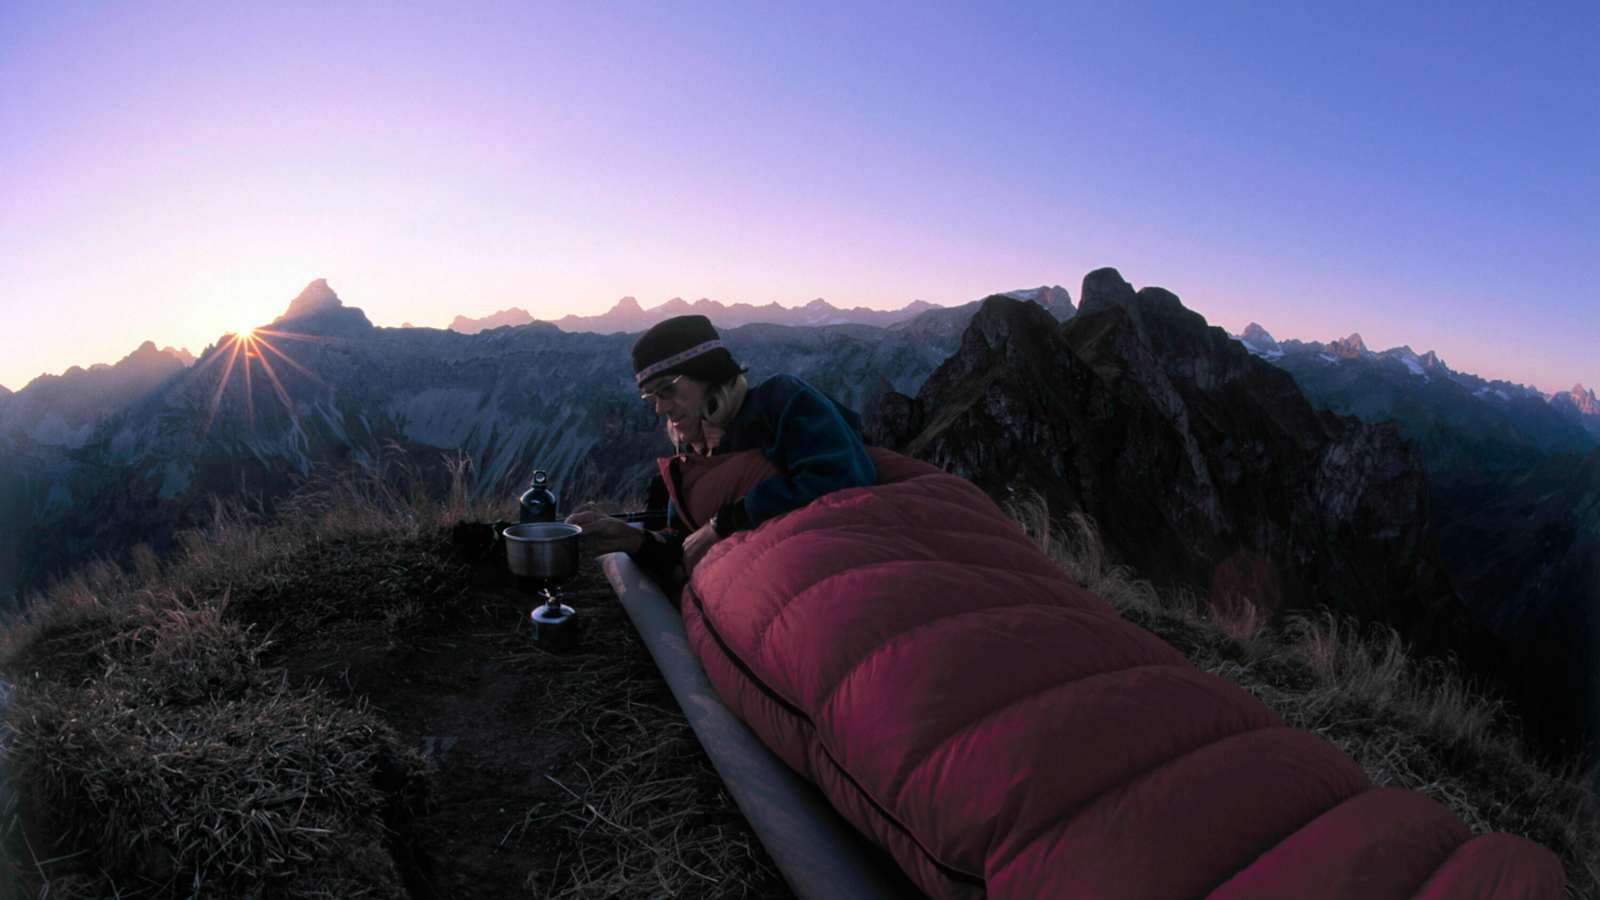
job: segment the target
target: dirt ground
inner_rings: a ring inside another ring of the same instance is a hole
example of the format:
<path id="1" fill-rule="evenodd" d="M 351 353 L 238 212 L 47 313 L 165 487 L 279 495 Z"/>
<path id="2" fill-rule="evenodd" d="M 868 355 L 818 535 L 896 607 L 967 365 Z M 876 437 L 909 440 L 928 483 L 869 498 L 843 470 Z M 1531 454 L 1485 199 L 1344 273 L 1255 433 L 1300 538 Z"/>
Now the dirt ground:
<path id="1" fill-rule="evenodd" d="M 396 821 L 396 852 L 414 898 L 590 897 L 601 896 L 789 897 L 787 888 L 718 779 L 598 567 L 588 558 L 562 595 L 584 621 L 581 646 L 565 654 L 551 654 L 532 641 L 527 616 L 535 601 L 517 592 L 498 557 L 478 553 L 470 560 L 454 551 L 470 567 L 465 593 L 453 602 L 422 611 L 413 625 L 398 629 L 360 621 L 337 622 L 281 642 L 266 662 L 284 667 L 292 679 L 320 684 L 333 693 L 368 703 L 432 764 L 421 800 Z"/>

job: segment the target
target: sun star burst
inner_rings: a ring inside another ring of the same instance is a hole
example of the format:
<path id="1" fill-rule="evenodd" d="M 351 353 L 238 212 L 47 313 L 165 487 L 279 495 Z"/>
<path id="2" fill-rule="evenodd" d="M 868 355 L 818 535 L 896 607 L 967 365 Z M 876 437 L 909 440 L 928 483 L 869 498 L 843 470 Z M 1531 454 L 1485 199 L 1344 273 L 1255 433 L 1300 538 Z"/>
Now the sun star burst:
<path id="1" fill-rule="evenodd" d="M 246 422 L 253 429 L 256 424 L 254 405 L 254 373 L 258 366 L 290 418 L 295 429 L 305 436 L 300 417 L 288 390 L 268 357 L 269 352 L 319 387 L 327 387 L 327 383 L 275 344 L 284 341 L 302 341 L 314 343 L 337 343 L 340 339 L 248 327 L 225 335 L 217 351 L 199 367 L 202 371 L 226 357 L 209 401 L 203 432 L 208 434 L 216 417 L 236 367 L 242 369 Z"/>

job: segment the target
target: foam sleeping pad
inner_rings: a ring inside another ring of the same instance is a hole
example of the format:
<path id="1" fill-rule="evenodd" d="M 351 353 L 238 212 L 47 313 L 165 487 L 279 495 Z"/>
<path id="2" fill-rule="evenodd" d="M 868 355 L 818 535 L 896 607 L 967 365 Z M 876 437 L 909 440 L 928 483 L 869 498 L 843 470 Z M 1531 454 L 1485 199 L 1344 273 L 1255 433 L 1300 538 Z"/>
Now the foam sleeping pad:
<path id="1" fill-rule="evenodd" d="M 1565 875 L 1556 856 L 1536 843 L 1502 833 L 1474 837 L 1451 811 L 1417 792 L 1376 788 L 1352 759 L 1318 735 L 1285 726 L 1263 703 L 1231 683 L 1193 668 L 1177 651 L 1074 583 L 976 486 L 930 465 L 874 448 L 880 484 L 839 491 L 715 544 L 694 571 L 680 601 L 689 641 L 717 692 L 775 754 L 818 787 L 855 829 L 888 851 L 920 889 L 937 898 L 1080 898 L 1561 898 Z M 695 525 L 776 471 L 758 450 L 716 457 L 677 457 L 661 465 L 678 510 Z"/>

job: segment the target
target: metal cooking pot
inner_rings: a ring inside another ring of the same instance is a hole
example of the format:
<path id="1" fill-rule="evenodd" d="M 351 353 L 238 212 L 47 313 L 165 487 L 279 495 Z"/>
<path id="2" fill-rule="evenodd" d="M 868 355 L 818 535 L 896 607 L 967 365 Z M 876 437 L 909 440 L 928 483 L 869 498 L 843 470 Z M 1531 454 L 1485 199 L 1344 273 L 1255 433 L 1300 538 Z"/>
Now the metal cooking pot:
<path id="1" fill-rule="evenodd" d="M 538 522 L 513 525 L 503 530 L 508 565 L 513 574 L 522 578 L 536 579 L 551 586 L 568 580 L 577 571 L 579 558 L 579 539 L 582 529 L 577 525 L 555 522 Z"/>

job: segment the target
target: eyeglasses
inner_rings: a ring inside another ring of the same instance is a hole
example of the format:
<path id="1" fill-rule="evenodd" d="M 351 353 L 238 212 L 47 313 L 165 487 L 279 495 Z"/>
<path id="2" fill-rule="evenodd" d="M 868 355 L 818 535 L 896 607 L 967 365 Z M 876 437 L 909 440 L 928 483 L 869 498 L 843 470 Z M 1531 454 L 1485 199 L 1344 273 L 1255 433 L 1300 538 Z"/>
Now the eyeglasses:
<path id="1" fill-rule="evenodd" d="M 673 377 L 651 390 L 641 392 L 640 397 L 641 401 L 652 406 L 659 400 L 668 400 L 673 396 L 678 382 L 685 376 L 681 374 Z"/>

